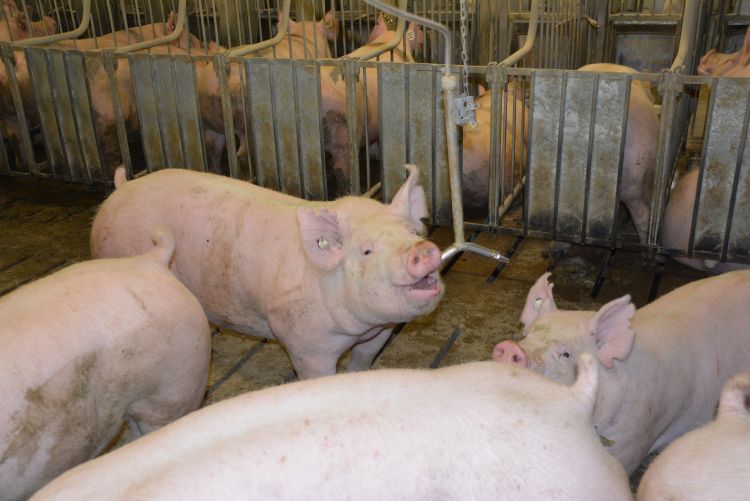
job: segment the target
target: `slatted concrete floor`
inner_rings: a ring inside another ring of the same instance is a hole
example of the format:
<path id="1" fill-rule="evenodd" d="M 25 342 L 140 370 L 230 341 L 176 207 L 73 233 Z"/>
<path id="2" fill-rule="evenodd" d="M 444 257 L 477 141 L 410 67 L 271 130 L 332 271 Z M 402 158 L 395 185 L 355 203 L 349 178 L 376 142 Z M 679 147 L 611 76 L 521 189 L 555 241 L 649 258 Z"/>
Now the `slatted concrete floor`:
<path id="1" fill-rule="evenodd" d="M 637 306 L 645 305 L 658 267 L 637 253 L 619 251 L 611 258 L 606 278 L 597 297 L 591 298 L 591 291 L 609 254 L 607 249 L 573 246 L 568 257 L 555 264 L 541 255 L 550 247 L 547 241 L 484 233 L 476 236 L 476 242 L 504 252 L 513 249 L 510 263 L 500 268 L 493 261 L 473 255 L 462 255 L 444 276 L 447 295 L 434 313 L 407 324 L 391 341 L 374 364 L 375 368 L 390 367 L 426 368 L 488 358 L 495 343 L 518 333 L 518 320 L 528 289 L 541 274 L 553 265 L 556 298 L 559 308 L 592 309 L 629 292 Z M 88 258 L 88 236 L 92 219 L 105 194 L 100 190 L 53 181 L 0 177 L 0 294 L 8 292 L 21 285 L 65 266 Z M 294 378 L 287 355 L 277 343 L 222 331 L 214 335 L 212 361 L 206 405 L 240 393 L 282 383 Z M 700 273 L 669 260 L 664 267 L 658 287 L 659 295 L 687 282 L 703 277 Z M 429 237 L 443 249 L 452 242 L 452 232 L 444 228 L 436 228 Z"/>

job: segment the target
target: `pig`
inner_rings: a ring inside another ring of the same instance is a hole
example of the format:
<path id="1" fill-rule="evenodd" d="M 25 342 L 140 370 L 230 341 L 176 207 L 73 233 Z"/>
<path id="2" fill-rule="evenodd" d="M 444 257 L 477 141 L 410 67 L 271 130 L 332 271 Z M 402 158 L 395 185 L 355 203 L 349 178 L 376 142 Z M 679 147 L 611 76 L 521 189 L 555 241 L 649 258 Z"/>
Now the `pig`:
<path id="1" fill-rule="evenodd" d="M 750 373 L 742 373 L 734 377 L 725 384 L 721 395 L 716 420 L 686 434 L 669 445 L 649 466 L 638 487 L 637 499 L 641 501 L 676 499 L 686 501 L 711 499 L 716 500 L 746 500 L 750 494 L 750 465 L 747 455 L 750 450 L 750 416 L 746 404 L 750 391 Z"/>
<path id="2" fill-rule="evenodd" d="M 321 96 L 325 151 L 330 154 L 333 161 L 332 170 L 335 184 L 330 191 L 336 193 L 344 193 L 348 191 L 350 175 L 349 146 L 349 136 L 346 117 L 347 99 L 346 84 L 339 66 L 321 68 Z M 361 69 L 356 86 L 356 107 L 355 142 L 361 147 L 372 145 L 378 142 L 380 131 L 378 69 L 373 67 Z M 410 23 L 406 33 L 405 51 L 397 48 L 377 56 L 377 61 L 388 62 L 402 62 L 414 59 L 411 55 L 423 43 L 424 35 L 421 29 L 414 23 Z M 367 44 L 347 54 L 346 58 L 359 58 L 376 47 L 392 42 L 397 33 L 389 30 L 381 13 Z"/>
<path id="3" fill-rule="evenodd" d="M 701 57 L 699 64 L 697 68 L 697 74 L 705 76 L 729 76 L 750 77 L 750 71 L 747 70 L 750 59 L 750 27 L 748 27 L 743 42 L 743 46 L 739 51 L 732 53 L 718 53 L 714 47 Z"/>
<path id="4" fill-rule="evenodd" d="M 304 59 L 327 59 L 331 57 L 328 41 L 333 40 L 338 32 L 338 24 L 333 11 L 328 11 L 320 21 L 299 23 L 289 19 L 288 34 L 275 46 L 258 52 L 249 54 L 244 57 L 254 57 Z M 219 79 L 214 68 L 207 65 L 196 70 L 200 113 L 204 129 L 204 138 L 206 142 L 211 170 L 218 171 L 222 152 L 226 143 L 225 129 Z M 244 164 L 249 151 L 248 138 L 248 121 L 245 116 L 248 105 L 248 93 L 243 91 L 243 85 L 247 85 L 241 75 L 245 68 L 232 63 L 226 76 L 232 112 L 234 131 L 239 140 L 236 156 Z"/>
<path id="5" fill-rule="evenodd" d="M 4 500 L 25 499 L 47 482 L 73 466 L 97 456 L 118 434 L 125 419 L 134 437 L 149 432 L 197 408 L 204 395 L 210 356 L 210 333 L 207 320 L 199 303 L 169 271 L 167 266 L 174 252 L 173 237 L 157 226 L 151 233 L 157 245 L 143 255 L 119 259 L 97 260 L 76 264 L 20 288 L 0 298 L 0 440 L 0 497 Z"/>
<path id="6" fill-rule="evenodd" d="M 32 500 L 79 499 L 228 499 L 249 498 L 306 499 L 312 496 L 321 499 L 555 499 L 632 500 L 623 468 L 601 447 L 590 421 L 597 385 L 596 364 L 584 354 L 576 383 L 571 388 L 556 384 L 524 369 L 484 361 L 433 370 L 393 369 L 341 375 L 288 384 L 246 394 L 208 406 L 152 434 L 64 474 L 35 495 Z"/>
<path id="7" fill-rule="evenodd" d="M 572 382 L 578 354 L 591 352 L 603 367 L 593 422 L 611 452 L 631 474 L 649 453 L 657 451 L 682 434 L 710 420 L 724 382 L 736 373 L 750 370 L 750 309 L 750 271 L 735 271 L 693 282 L 678 288 L 637 311 L 628 294 L 607 303 L 596 312 L 557 310 L 547 272 L 541 276 L 530 290 L 521 317 L 524 326 L 520 342 L 504 341 L 495 346 L 493 358 L 498 361 L 525 366 L 559 382 Z"/>
<path id="8" fill-rule="evenodd" d="M 0 42 L 13 42 L 33 37 L 37 37 L 56 33 L 57 28 L 57 24 L 55 20 L 48 16 L 44 16 L 42 20 L 38 21 L 30 21 L 31 17 L 30 6 L 27 6 L 26 12 L 18 8 L 16 3 L 12 0 L 0 0 L 0 10 L 2 10 L 3 16 L 0 20 Z"/>
<path id="9" fill-rule="evenodd" d="M 480 86 L 479 97 L 475 101 L 480 107 L 475 111 L 476 127 L 466 126 L 462 127 L 463 135 L 463 158 L 462 181 L 464 205 L 468 213 L 486 211 L 489 197 L 490 154 L 491 142 L 491 94 L 485 92 L 484 87 Z M 500 108 L 496 111 L 502 115 L 498 140 L 500 141 L 501 155 L 504 141 L 505 167 L 505 192 L 509 193 L 524 174 L 524 163 L 527 158 L 526 151 L 528 132 L 529 109 L 524 105 L 522 90 L 514 79 L 508 85 L 498 101 Z M 502 182 L 502 178 L 498 177 L 498 182 Z M 497 162 L 503 161 L 501 156 Z"/>
<path id="10" fill-rule="evenodd" d="M 691 228 L 699 175 L 699 169 L 694 169 L 683 176 L 672 191 L 665 209 L 661 231 L 661 244 L 666 249 L 672 249 L 687 252 Z M 717 274 L 735 270 L 748 269 L 749 265 L 727 262 L 721 262 L 710 259 L 682 257 L 674 257 L 675 260 L 689 267 L 711 274 Z"/>
<path id="11" fill-rule="evenodd" d="M 93 257 L 114 257 L 140 254 L 148 243 L 147 229 L 156 223 L 165 225 L 176 236 L 178 249 L 171 266 L 177 277 L 197 296 L 212 322 L 238 332 L 278 340 L 288 351 L 293 367 L 301 379 L 336 373 L 337 358 L 345 351 L 353 347 L 348 370 L 365 370 L 388 338 L 393 325 L 433 311 L 442 296 L 443 287 L 438 270 L 442 260 L 438 246 L 417 236 L 425 230 L 421 218 L 428 216 L 423 188 L 418 185 L 418 170 L 408 165 L 409 176 L 388 206 L 365 197 L 346 197 L 330 202 L 310 202 L 223 176 L 169 168 L 125 183 L 123 168 L 115 171 L 116 191 L 104 202 L 92 225 L 91 248 Z"/>
<path id="12" fill-rule="evenodd" d="M 621 182 L 620 186 L 619 199 L 627 208 L 642 244 L 647 241 L 651 197 L 653 189 L 659 133 L 659 118 L 651 94 L 649 82 L 634 80 L 631 85 Z M 578 71 L 612 72 L 637 74 L 637 71 L 626 66 L 606 63 L 584 65 Z"/>

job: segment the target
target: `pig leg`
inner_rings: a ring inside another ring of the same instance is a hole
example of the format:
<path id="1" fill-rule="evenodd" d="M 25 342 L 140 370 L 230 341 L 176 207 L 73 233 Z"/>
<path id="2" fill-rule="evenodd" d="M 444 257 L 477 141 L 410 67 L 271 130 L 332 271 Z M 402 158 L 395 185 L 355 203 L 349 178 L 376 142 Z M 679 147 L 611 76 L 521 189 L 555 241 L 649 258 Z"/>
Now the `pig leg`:
<path id="1" fill-rule="evenodd" d="M 340 354 L 324 353 L 306 353 L 303 355 L 296 350 L 292 350 L 287 347 L 292 365 L 299 379 L 304 380 L 323 376 L 336 374 L 336 364 Z"/>
<path id="2" fill-rule="evenodd" d="M 645 243 L 647 239 L 647 234 L 650 212 L 650 208 L 647 202 L 642 199 L 637 199 L 633 200 L 623 201 L 628 210 L 639 237 L 641 243 Z"/>
<path id="3" fill-rule="evenodd" d="M 347 371 L 351 372 L 367 370 L 370 368 L 375 357 L 380 351 L 390 337 L 393 328 L 386 328 L 372 338 L 356 345 L 352 348 L 351 357 L 347 365 Z"/>

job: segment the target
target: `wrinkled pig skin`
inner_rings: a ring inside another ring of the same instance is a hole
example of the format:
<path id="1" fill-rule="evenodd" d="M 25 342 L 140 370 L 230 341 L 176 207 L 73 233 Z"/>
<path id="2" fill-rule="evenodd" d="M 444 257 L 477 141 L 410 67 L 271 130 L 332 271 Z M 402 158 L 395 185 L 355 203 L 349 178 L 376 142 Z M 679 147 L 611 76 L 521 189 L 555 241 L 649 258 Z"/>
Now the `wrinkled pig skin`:
<path id="1" fill-rule="evenodd" d="M 535 499 L 626 500 L 632 498 L 622 466 L 601 447 L 590 421 L 597 381 L 596 364 L 584 355 L 578 380 L 571 388 L 556 384 L 522 368 L 484 361 L 431 370 L 390 369 L 328 377 L 252 392 L 208 406 L 146 437 L 66 473 L 37 494 L 32 500 L 87 499 L 292 499 L 315 499 L 410 500 L 458 499 Z"/>
<path id="2" fill-rule="evenodd" d="M 722 392 L 716 420 L 685 435 L 672 443 L 650 464 L 639 485 L 637 497 L 638 501 L 650 501 L 674 499 L 684 501 L 720 500 L 725 501 L 742 501 L 750 498 L 750 462 L 747 455 L 750 450 L 750 415 L 746 406 L 746 399 L 750 394 L 750 373 L 744 373 L 736 376 L 726 383 Z"/>
<path id="3" fill-rule="evenodd" d="M 490 155 L 491 141 L 491 95 L 480 88 L 480 95 L 475 101 L 480 107 L 475 111 L 476 127 L 463 126 L 463 160 L 462 181 L 465 209 L 471 212 L 486 210 L 489 196 Z M 498 114 L 502 115 L 498 140 L 500 145 L 498 162 L 502 162 L 503 148 L 504 142 L 505 168 L 505 189 L 507 194 L 521 180 L 526 153 L 526 139 L 528 135 L 529 110 L 523 104 L 522 90 L 515 81 L 511 81 L 500 95 Z M 501 174 L 498 174 L 498 182 L 502 182 Z M 505 130 L 505 139 L 501 138 Z"/>
<path id="4" fill-rule="evenodd" d="M 340 67 L 322 67 L 321 72 L 321 97 L 324 133 L 324 145 L 326 152 L 330 154 L 333 161 L 332 169 L 336 180 L 336 185 L 332 191 L 339 193 L 345 193 L 349 191 L 350 174 L 349 137 L 346 118 L 347 94 L 346 84 Z M 359 147 L 364 147 L 366 142 L 371 145 L 379 141 L 380 123 L 378 68 L 368 67 L 360 70 L 359 77 L 355 87 L 356 111 L 355 140 Z M 406 62 L 423 41 L 424 35 L 420 27 L 411 22 L 406 32 L 407 42 L 405 46 L 406 53 L 397 48 L 379 55 L 372 61 L 389 62 Z M 381 13 L 367 44 L 347 54 L 346 58 L 358 58 L 375 48 L 392 42 L 397 33 L 387 30 L 385 21 Z"/>
<path id="5" fill-rule="evenodd" d="M 121 168 L 115 178 L 116 191 L 104 202 L 92 226 L 91 249 L 94 257 L 114 257 L 139 254 L 148 243 L 147 229 L 156 223 L 166 225 L 177 238 L 177 250 L 172 266 L 174 272 L 199 299 L 212 322 L 241 333 L 277 339 L 286 347 L 297 374 L 301 379 L 335 373 L 338 357 L 354 346 L 348 370 L 366 370 L 390 334 L 393 325 L 433 311 L 444 291 L 439 275 L 440 250 L 417 235 L 425 230 L 421 219 L 428 214 L 416 167 L 409 166 L 409 177 L 388 206 L 365 197 L 345 197 L 332 202 L 310 202 L 222 176 L 176 169 L 163 170 L 123 184 Z"/>
<path id="6" fill-rule="evenodd" d="M 714 47 L 701 58 L 697 71 L 698 75 L 719 77 L 720 76 L 733 77 L 750 77 L 750 26 L 744 37 L 743 45 L 740 50 L 734 53 L 718 53 Z"/>
<path id="7" fill-rule="evenodd" d="M 609 450 L 631 474 L 650 452 L 658 451 L 674 439 L 711 419 L 724 382 L 736 373 L 750 370 L 750 309 L 750 271 L 735 271 L 683 285 L 637 311 L 627 295 L 606 304 L 598 312 L 557 310 L 547 274 L 542 275 L 530 291 L 522 314 L 523 336 L 520 342 L 505 341 L 496 345 L 493 356 L 496 360 L 523 365 L 559 382 L 570 382 L 574 378 L 576 357 L 583 352 L 594 354 L 602 365 L 599 390 L 593 421 Z"/>
<path id="8" fill-rule="evenodd" d="M 0 421 L 0 498 L 7 500 L 25 499 L 44 484 L 71 467 L 97 456 L 119 433 L 124 419 L 128 420 L 134 435 L 149 432 L 195 409 L 200 405 L 205 390 L 210 354 L 210 329 L 200 304 L 166 267 L 175 247 L 171 238 L 164 230 L 153 233 L 158 245 L 144 255 L 120 259 L 99 260 L 76 264 L 23 287 L 0 298 Z"/>
<path id="9" fill-rule="evenodd" d="M 646 242 L 650 212 L 650 203 L 653 186 L 659 134 L 659 118 L 651 94 L 648 82 L 634 80 L 631 85 L 627 122 L 621 184 L 620 185 L 619 199 L 627 208 L 642 243 Z M 636 70 L 625 66 L 606 63 L 598 63 L 580 67 L 579 71 L 628 73 L 637 74 Z"/>
<path id="10" fill-rule="evenodd" d="M 683 176 L 672 191 L 664 213 L 661 232 L 661 244 L 667 249 L 672 249 L 686 252 L 688 248 L 691 227 L 699 176 L 699 170 L 695 169 Z M 719 262 L 715 260 L 698 258 L 674 257 L 675 260 L 692 268 L 703 271 L 709 274 L 719 274 L 724 272 L 750 268 L 750 266 L 731 262 Z"/>

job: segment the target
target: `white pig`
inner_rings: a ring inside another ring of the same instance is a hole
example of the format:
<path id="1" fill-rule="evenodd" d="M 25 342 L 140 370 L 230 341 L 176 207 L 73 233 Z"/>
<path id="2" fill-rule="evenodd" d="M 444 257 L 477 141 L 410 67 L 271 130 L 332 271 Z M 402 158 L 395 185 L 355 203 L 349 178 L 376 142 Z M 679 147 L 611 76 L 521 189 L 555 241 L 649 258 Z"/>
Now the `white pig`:
<path id="1" fill-rule="evenodd" d="M 667 249 L 687 251 L 688 247 L 696 194 L 698 184 L 699 170 L 694 169 L 682 177 L 672 191 L 667 205 L 665 209 L 661 232 L 661 243 Z M 746 269 L 750 266 L 737 263 L 725 262 L 720 262 L 710 259 L 679 257 L 674 257 L 675 260 L 690 267 L 712 274 L 717 274 L 740 269 Z"/>
<path id="2" fill-rule="evenodd" d="M 646 242 L 650 212 L 650 204 L 654 178 L 659 134 L 659 118 L 651 95 L 649 82 L 633 80 L 628 107 L 627 127 L 619 199 L 627 208 L 641 242 Z M 626 66 L 606 63 L 584 65 L 579 71 L 613 72 L 637 74 L 637 71 Z"/>
<path id="3" fill-rule="evenodd" d="M 594 354 L 603 367 L 593 422 L 613 453 L 631 474 L 649 453 L 660 449 L 679 436 L 711 419 L 723 384 L 732 375 L 750 369 L 750 271 L 735 271 L 684 285 L 637 311 L 627 295 L 606 304 L 597 312 L 557 310 L 547 272 L 540 277 L 530 291 L 522 314 L 523 338 L 519 343 L 504 341 L 496 345 L 493 356 L 496 360 L 523 365 L 557 381 L 568 382 L 573 380 L 578 354 L 589 353 Z"/>
<path id="4" fill-rule="evenodd" d="M 112 257 L 139 254 L 149 245 L 148 228 L 162 223 L 176 236 L 177 250 L 171 268 L 200 301 L 212 322 L 239 332 L 279 340 L 286 348 L 300 379 L 336 373 L 336 362 L 343 352 L 354 346 L 348 370 L 366 370 L 389 336 L 393 325 L 433 311 L 442 295 L 443 287 L 438 271 L 442 257 L 436 245 L 417 236 L 425 230 L 421 219 L 428 214 L 416 167 L 408 165 L 409 177 L 388 206 L 365 197 L 345 197 L 332 202 L 310 202 L 227 177 L 170 168 L 126 183 L 122 168 L 117 170 L 115 183 L 118 189 L 104 202 L 93 224 L 91 242 L 93 257 Z"/>
<path id="5" fill-rule="evenodd" d="M 649 466 L 639 485 L 637 499 L 644 501 L 668 500 L 695 501 L 705 500 L 740 501 L 750 499 L 750 462 L 747 457 L 750 452 L 750 415 L 746 406 L 746 399 L 750 394 L 750 373 L 743 373 L 736 376 L 726 383 L 722 392 L 716 420 L 683 436 L 668 446 Z"/>
<path id="6" fill-rule="evenodd" d="M 18 289 L 0 299 L 0 457 L 0 498 L 4 500 L 25 499 L 44 484 L 73 466 L 97 456 L 116 436 L 126 419 L 133 435 L 149 432 L 197 408 L 204 395 L 210 355 L 210 333 L 207 320 L 198 302 L 166 268 L 174 249 L 172 237 L 158 229 L 153 235 L 159 244 L 144 255 L 129 258 L 92 261 L 76 264 Z"/>
<path id="7" fill-rule="evenodd" d="M 140 440 L 68 472 L 39 492 L 33 500 L 76 499 L 300 499 L 423 500 L 446 499 L 550 499 L 621 500 L 632 499 L 623 468 L 601 447 L 590 421 L 596 391 L 597 372 L 595 363 L 584 354 L 576 383 L 571 388 L 555 384 L 529 371 L 487 361 L 433 370 L 381 370 L 328 377 L 252 392 L 206 407 Z"/>

